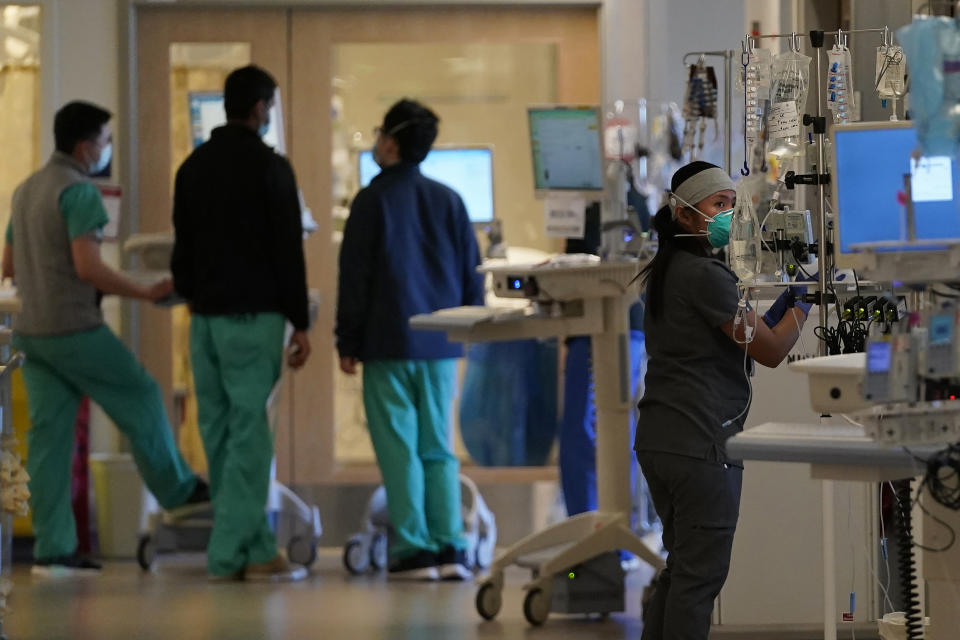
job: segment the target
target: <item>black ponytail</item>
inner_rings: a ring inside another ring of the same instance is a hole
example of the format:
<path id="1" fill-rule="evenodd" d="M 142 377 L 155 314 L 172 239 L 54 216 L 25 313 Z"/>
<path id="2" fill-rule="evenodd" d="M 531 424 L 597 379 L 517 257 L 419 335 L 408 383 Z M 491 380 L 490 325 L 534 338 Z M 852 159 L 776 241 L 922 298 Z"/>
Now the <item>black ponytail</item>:
<path id="1" fill-rule="evenodd" d="M 664 294 L 664 286 L 668 267 L 677 250 L 681 250 L 705 257 L 709 255 L 702 238 L 687 236 L 688 230 L 682 227 L 674 217 L 672 207 L 677 205 L 665 204 L 655 215 L 653 225 L 658 237 L 658 250 L 652 261 L 645 266 L 637 276 L 646 290 L 646 312 L 655 318 L 661 317 Z M 694 161 L 677 170 L 671 178 L 671 191 L 675 193 L 686 180 L 702 171 L 718 167 L 710 163 L 702 161 Z"/>
<path id="2" fill-rule="evenodd" d="M 677 251 L 687 251 L 694 254 L 706 256 L 707 252 L 699 238 L 686 236 L 676 237 L 680 234 L 690 233 L 675 220 L 669 203 L 660 209 L 654 218 L 653 225 L 658 237 L 658 249 L 655 256 L 641 271 L 638 276 L 646 290 L 645 309 L 652 317 L 659 318 L 662 312 L 665 282 L 668 266 Z"/>

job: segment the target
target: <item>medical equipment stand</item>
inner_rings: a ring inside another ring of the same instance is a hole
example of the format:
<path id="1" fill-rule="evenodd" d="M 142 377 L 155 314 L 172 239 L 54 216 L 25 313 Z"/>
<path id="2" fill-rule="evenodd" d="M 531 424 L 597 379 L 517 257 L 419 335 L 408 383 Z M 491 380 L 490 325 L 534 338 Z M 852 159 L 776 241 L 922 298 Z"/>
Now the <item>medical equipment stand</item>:
<path id="1" fill-rule="evenodd" d="M 811 46 L 816 49 L 816 118 L 804 114 L 803 125 L 812 126 L 818 139 L 818 164 L 815 175 L 801 177 L 813 180 L 794 183 L 816 185 L 818 193 L 819 224 L 818 251 L 818 302 L 820 326 L 827 326 L 829 301 L 827 297 L 829 232 L 826 217 L 826 186 L 831 178 L 825 170 L 825 156 L 826 122 L 823 114 L 822 93 L 822 52 L 825 35 L 835 35 L 862 33 L 882 33 L 886 43 L 890 32 L 888 27 L 872 29 L 839 30 L 831 32 L 813 31 L 809 33 Z M 823 547 L 824 591 L 824 640 L 836 640 L 837 632 L 832 613 L 836 607 L 836 593 L 835 578 L 836 568 L 834 526 L 834 484 L 832 479 L 823 479 L 822 486 Z M 749 45 L 753 40 L 772 38 L 790 38 L 795 45 L 795 50 L 799 50 L 798 34 L 793 32 L 788 34 L 746 35 L 745 42 Z M 820 340 L 818 348 L 820 356 L 826 355 L 826 344 Z"/>
<path id="2" fill-rule="evenodd" d="M 636 262 L 605 262 L 582 265 L 526 267 L 502 266 L 488 268 L 494 279 L 494 292 L 499 296 L 532 298 L 538 311 L 531 315 L 522 310 L 502 312 L 486 307 L 463 307 L 412 317 L 411 328 L 446 332 L 452 341 L 471 342 L 565 335 L 591 335 L 595 382 L 597 427 L 598 510 L 574 516 L 523 539 L 504 551 L 493 563 L 489 576 L 480 583 L 476 599 L 477 610 L 484 619 L 493 619 L 501 609 L 505 569 L 527 555 L 568 544 L 540 566 L 537 576 L 525 586 L 524 615 L 532 625 L 544 624 L 550 612 L 560 609 L 554 601 L 554 577 L 605 553 L 620 550 L 630 551 L 658 570 L 665 566 L 663 559 L 649 548 L 630 528 L 631 497 L 629 475 L 629 429 L 631 392 L 629 370 L 628 304 L 638 296 L 632 282 L 641 265 Z"/>
<path id="3" fill-rule="evenodd" d="M 732 78 L 733 74 L 732 67 L 735 52 L 731 50 L 723 50 L 721 51 L 697 51 L 687 52 L 683 57 L 683 64 L 688 65 L 687 59 L 692 56 L 707 57 L 721 57 L 724 61 L 723 71 L 724 77 L 724 127 L 725 131 L 724 146 L 724 169 L 729 176 L 732 170 Z"/>

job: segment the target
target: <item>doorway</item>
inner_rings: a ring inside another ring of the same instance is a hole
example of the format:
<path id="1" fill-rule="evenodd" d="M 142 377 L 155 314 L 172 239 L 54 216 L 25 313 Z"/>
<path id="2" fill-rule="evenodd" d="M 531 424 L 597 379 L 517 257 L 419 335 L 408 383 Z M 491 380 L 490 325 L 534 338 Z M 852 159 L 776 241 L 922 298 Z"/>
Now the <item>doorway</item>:
<path id="1" fill-rule="evenodd" d="M 253 62 L 277 78 L 281 97 L 284 145 L 318 229 L 305 241 L 309 285 L 320 293 L 320 313 L 310 338 L 315 351 L 308 365 L 284 386 L 276 442 L 278 479 L 299 484 L 378 481 L 358 404 L 358 382 L 337 376 L 333 334 L 336 299 L 337 232 L 357 187 L 359 152 L 371 144 L 371 130 L 394 100 L 406 96 L 422 100 L 441 116 L 440 144 L 485 145 L 494 148 L 494 205 L 510 243 L 559 251 L 542 238 L 542 206 L 534 200 L 524 108 L 532 102 L 595 104 L 600 100 L 600 57 L 597 8 L 569 7 L 503 8 L 495 11 L 479 7 L 197 10 L 151 5 L 137 11 L 138 191 L 139 230 L 144 233 L 171 230 L 172 183 L 176 168 L 192 147 L 190 96 L 218 90 L 230 68 Z M 139 342 L 142 361 L 162 384 L 172 415 L 190 416 L 189 364 L 185 357 L 184 318 L 174 319 L 167 310 L 142 309 Z"/>

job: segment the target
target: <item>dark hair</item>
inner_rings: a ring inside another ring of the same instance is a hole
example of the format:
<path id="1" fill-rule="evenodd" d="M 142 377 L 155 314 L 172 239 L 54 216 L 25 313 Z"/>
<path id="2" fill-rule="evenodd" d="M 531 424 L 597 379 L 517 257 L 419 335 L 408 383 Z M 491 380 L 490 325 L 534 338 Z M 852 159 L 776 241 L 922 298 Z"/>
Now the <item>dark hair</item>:
<path id="1" fill-rule="evenodd" d="M 64 106 L 56 113 L 54 121 L 54 134 L 56 150 L 71 155 L 78 143 L 96 138 L 100 133 L 103 127 L 112 117 L 110 112 L 100 107 L 90 103 L 79 101 L 73 101 Z"/>
<path id="2" fill-rule="evenodd" d="M 695 237 L 686 237 L 676 238 L 678 234 L 689 233 L 674 218 L 673 211 L 675 207 L 668 203 L 659 209 L 653 220 L 653 225 L 658 237 L 658 249 L 654 259 L 643 268 L 638 276 L 646 288 L 645 309 L 652 317 L 657 318 L 662 314 L 665 281 L 668 267 L 675 253 L 680 250 L 704 256 L 708 255 L 700 239 Z M 671 192 L 675 191 L 689 178 L 707 169 L 716 168 L 713 164 L 701 161 L 694 161 L 682 167 L 675 172 L 671 180 Z"/>
<path id="3" fill-rule="evenodd" d="M 224 93 L 224 104 L 227 120 L 244 120 L 248 118 L 256 104 L 261 101 L 268 102 L 273 98 L 278 84 L 269 73 L 253 64 L 236 69 L 229 74 L 225 82 Z"/>
<path id="4" fill-rule="evenodd" d="M 435 113 L 420 103 L 407 99 L 402 99 L 391 107 L 384 117 L 382 128 L 384 134 L 391 136 L 397 143 L 401 160 L 410 163 L 419 163 L 423 161 L 429 152 L 438 134 L 438 125 L 439 119 Z"/>

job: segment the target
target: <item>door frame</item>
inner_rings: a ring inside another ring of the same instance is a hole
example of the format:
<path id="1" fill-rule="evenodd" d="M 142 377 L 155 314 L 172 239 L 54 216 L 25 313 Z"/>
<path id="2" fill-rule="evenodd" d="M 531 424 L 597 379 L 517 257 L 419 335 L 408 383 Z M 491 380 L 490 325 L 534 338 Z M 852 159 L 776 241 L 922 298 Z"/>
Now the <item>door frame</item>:
<path id="1" fill-rule="evenodd" d="M 604 96 L 604 0 L 439 0 L 432 2 L 397 0 L 329 0 L 321 2 L 259 1 L 227 0 L 220 2 L 205 0 L 181 0 L 167 5 L 145 0 L 130 0 L 121 3 L 120 16 L 121 36 L 119 49 L 121 74 L 120 100 L 117 129 L 121 134 L 118 160 L 128 196 L 124 200 L 123 223 L 121 227 L 121 239 L 143 229 L 137 205 L 143 192 L 140 176 L 140 116 L 138 31 L 144 11 L 177 13 L 210 10 L 286 10 L 288 17 L 288 66 L 284 79 L 292 85 L 295 75 L 296 53 L 293 47 L 293 19 L 297 11 L 368 9 L 372 8 L 421 10 L 434 7 L 474 9 L 492 5 L 518 10 L 546 6 L 558 9 L 593 9 L 597 12 L 598 98 Z M 380 480 L 376 469 L 336 468 L 332 429 L 325 429 L 311 446 L 304 442 L 292 447 L 293 432 L 277 441 L 278 469 L 286 469 L 279 479 L 300 484 L 374 482 Z M 158 351 L 145 346 L 143 328 L 157 326 L 156 316 L 167 312 L 127 303 L 123 319 L 123 336 L 137 355 L 152 365 L 151 352 Z M 556 478 L 556 468 L 516 469 L 505 474 L 493 468 L 474 474 L 478 478 L 510 480 L 546 480 Z M 326 360 L 333 337 L 314 333 L 317 360 Z M 284 101 L 288 140 L 297 111 L 288 91 Z M 301 376 L 288 387 L 300 390 L 299 397 L 309 397 L 306 386 L 309 382 Z M 150 336 L 168 344 L 169 330 Z M 295 144 L 291 144 L 290 157 L 295 164 L 299 154 Z M 156 374 L 169 377 L 169 367 L 161 364 Z M 289 426 L 293 427 L 293 416 L 303 412 L 303 407 L 291 412 Z M 168 392 L 171 384 L 164 379 L 160 386 Z M 331 301 L 326 292 L 322 305 L 328 307 Z M 332 403 L 332 389 L 324 392 Z M 334 410 L 331 403 L 328 411 L 332 420 Z M 324 233 L 328 225 L 322 224 L 319 233 Z M 324 266 L 332 263 L 329 258 L 323 260 Z M 316 264 L 310 271 L 318 271 Z"/>

